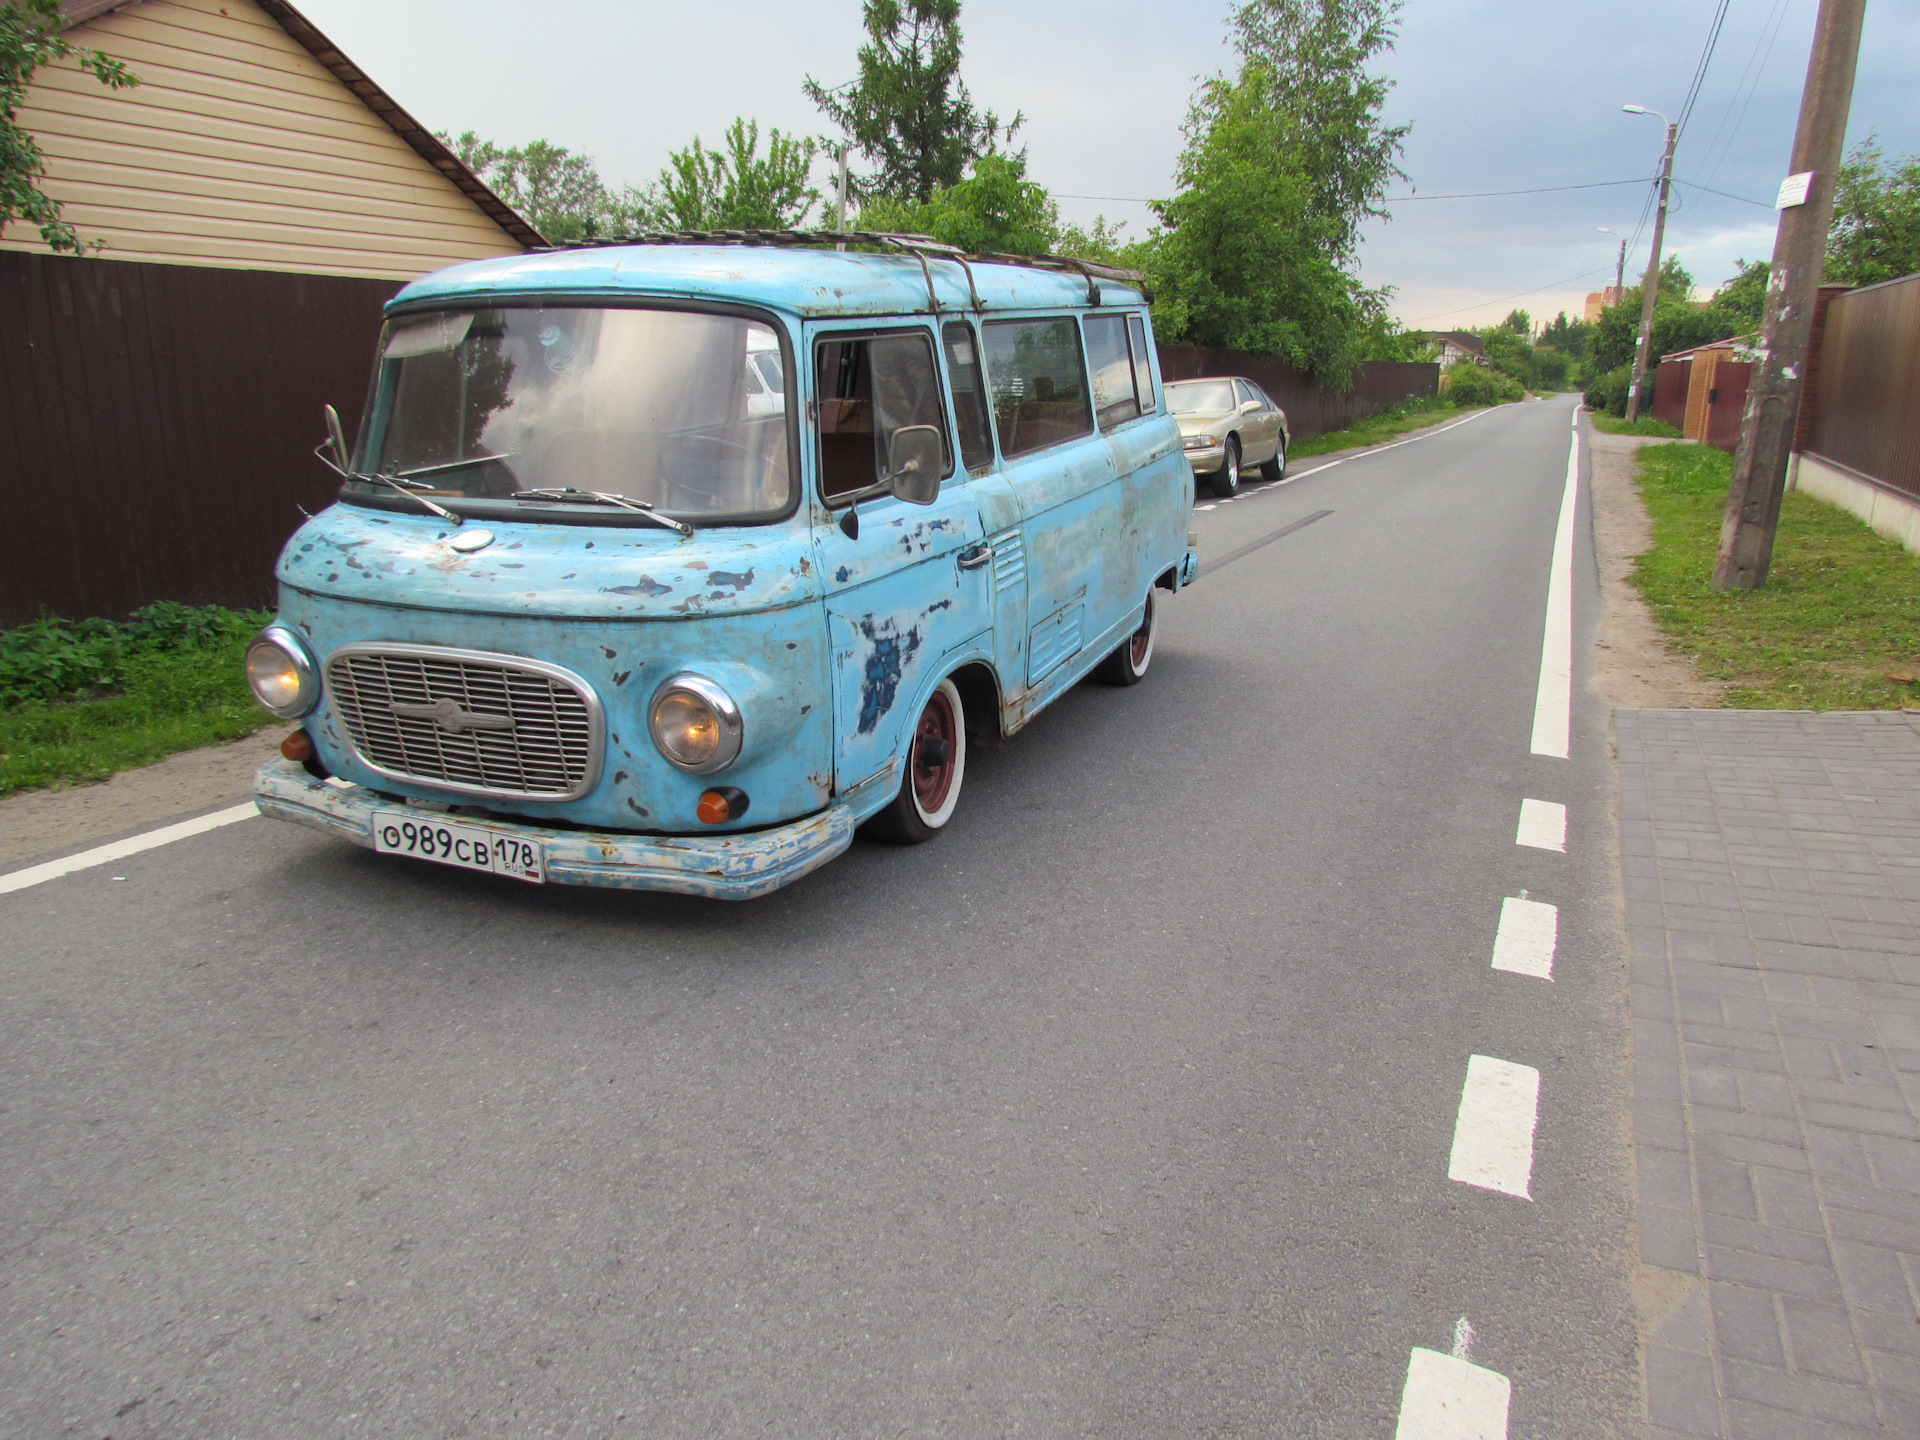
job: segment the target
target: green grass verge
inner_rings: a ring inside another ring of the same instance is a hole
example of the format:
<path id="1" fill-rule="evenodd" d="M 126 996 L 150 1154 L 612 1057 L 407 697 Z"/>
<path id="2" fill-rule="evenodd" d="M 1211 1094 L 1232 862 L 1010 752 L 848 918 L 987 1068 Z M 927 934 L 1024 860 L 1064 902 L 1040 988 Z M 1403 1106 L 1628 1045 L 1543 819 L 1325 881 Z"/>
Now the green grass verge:
<path id="1" fill-rule="evenodd" d="M 1655 419 L 1650 416 L 1643 416 L 1630 424 L 1622 417 L 1616 417 L 1601 411 L 1590 411 L 1589 417 L 1594 429 L 1608 434 L 1642 436 L 1661 438 L 1683 438 L 1682 430 L 1666 422 Z"/>
<path id="2" fill-rule="evenodd" d="M 1645 447 L 1638 457 L 1640 489 L 1653 523 L 1654 546 L 1639 560 L 1633 579 L 1677 649 L 1696 658 L 1702 676 L 1731 683 L 1726 703 L 1735 708 L 1884 709 L 1920 704 L 1920 683 L 1891 676 L 1920 677 L 1920 559 L 1839 508 L 1796 492 L 1786 494 L 1768 582 L 1758 591 L 1716 592 L 1710 585 L 1731 471 L 1731 456 L 1702 444 Z"/>
<path id="3" fill-rule="evenodd" d="M 1439 423 L 1461 412 L 1444 400 L 1428 397 L 1418 397 L 1398 404 L 1349 428 L 1306 438 L 1289 445 L 1289 459 L 1306 458 L 1335 451 L 1379 444 L 1412 430 Z"/>
<path id="4" fill-rule="evenodd" d="M 124 663 L 119 693 L 103 698 L 56 702 L 34 701 L 0 710 L 0 796 L 26 789 L 100 780 L 120 770 L 148 764 L 180 751 L 233 740 L 280 722 L 254 702 L 244 677 L 244 653 L 248 638 L 243 634 L 200 649 L 130 656 Z"/>

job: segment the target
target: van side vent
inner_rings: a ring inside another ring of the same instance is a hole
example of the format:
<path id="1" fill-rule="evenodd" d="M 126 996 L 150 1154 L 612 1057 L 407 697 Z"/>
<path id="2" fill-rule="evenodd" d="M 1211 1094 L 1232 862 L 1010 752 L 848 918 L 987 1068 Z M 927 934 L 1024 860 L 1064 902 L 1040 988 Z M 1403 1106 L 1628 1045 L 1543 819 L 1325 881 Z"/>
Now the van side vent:
<path id="1" fill-rule="evenodd" d="M 1020 587 L 1025 581 L 1025 559 L 1023 538 L 1017 527 L 989 537 L 988 542 L 994 553 L 993 569 L 996 594 Z"/>

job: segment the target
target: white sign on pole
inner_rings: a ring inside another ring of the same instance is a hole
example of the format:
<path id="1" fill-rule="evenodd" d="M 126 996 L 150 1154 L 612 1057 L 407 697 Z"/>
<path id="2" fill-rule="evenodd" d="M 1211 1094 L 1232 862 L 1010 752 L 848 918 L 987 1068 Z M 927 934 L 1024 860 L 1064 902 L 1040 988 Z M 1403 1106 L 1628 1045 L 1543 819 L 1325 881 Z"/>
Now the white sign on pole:
<path id="1" fill-rule="evenodd" d="M 1776 201 L 1775 209 L 1784 209 L 1804 204 L 1808 198 L 1815 172 L 1803 172 L 1786 177 L 1781 184 Z"/>

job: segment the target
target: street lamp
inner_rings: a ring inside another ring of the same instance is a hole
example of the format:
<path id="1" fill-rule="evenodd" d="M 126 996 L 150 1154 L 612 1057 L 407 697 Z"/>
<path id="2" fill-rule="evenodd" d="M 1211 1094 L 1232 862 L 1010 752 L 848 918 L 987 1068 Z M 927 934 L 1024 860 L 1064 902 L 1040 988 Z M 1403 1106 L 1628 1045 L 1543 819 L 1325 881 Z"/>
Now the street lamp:
<path id="1" fill-rule="evenodd" d="M 1657 295 L 1661 250 L 1668 205 L 1673 158 L 1677 137 L 1677 128 L 1662 112 L 1635 104 L 1628 104 L 1621 107 L 1625 113 L 1657 116 L 1666 124 L 1665 145 L 1659 192 L 1659 200 L 1649 265 L 1643 285 L 1643 311 L 1635 353 L 1628 400 L 1627 419 L 1630 424 L 1637 419 L 1641 408 L 1641 393 L 1649 361 L 1650 335 Z"/>

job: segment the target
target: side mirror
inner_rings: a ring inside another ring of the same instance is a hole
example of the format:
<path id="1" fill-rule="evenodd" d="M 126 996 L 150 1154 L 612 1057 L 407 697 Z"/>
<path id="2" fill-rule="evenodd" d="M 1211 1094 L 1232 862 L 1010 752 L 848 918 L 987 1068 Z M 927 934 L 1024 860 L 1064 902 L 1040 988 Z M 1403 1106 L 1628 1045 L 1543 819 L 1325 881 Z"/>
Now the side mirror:
<path id="1" fill-rule="evenodd" d="M 349 454 L 340 417 L 335 407 L 329 403 L 324 406 L 328 440 L 333 449 L 338 468 L 345 472 L 349 467 Z"/>
<path id="2" fill-rule="evenodd" d="M 1241 403 L 1239 408 L 1241 413 L 1248 413 L 1259 410 L 1261 407 L 1258 401 L 1252 400 L 1248 400 Z"/>
<path id="3" fill-rule="evenodd" d="M 910 425 L 896 430 L 890 439 L 888 459 L 889 473 L 888 484 L 892 494 L 900 500 L 917 505 L 931 504 L 937 499 L 944 467 L 944 451 L 940 431 L 932 425 Z"/>

